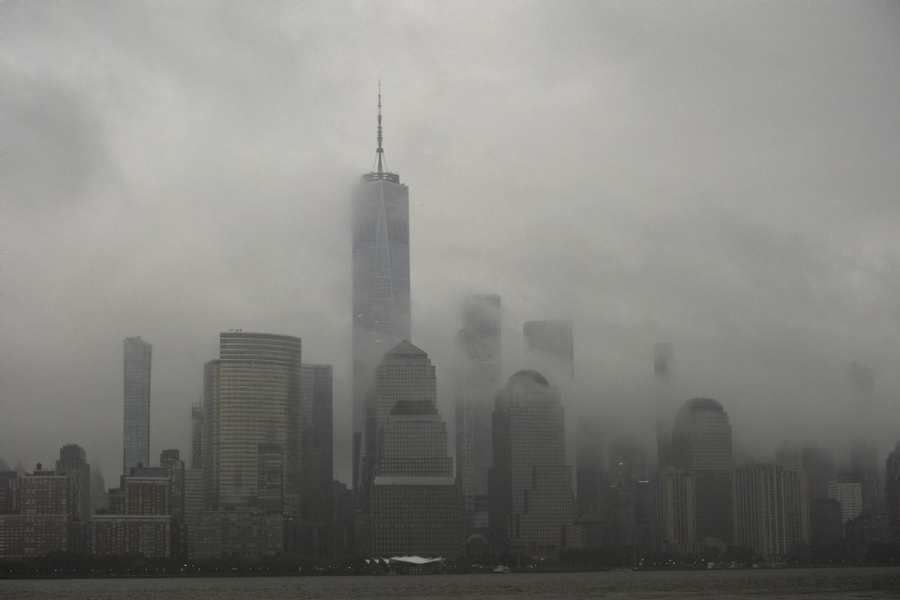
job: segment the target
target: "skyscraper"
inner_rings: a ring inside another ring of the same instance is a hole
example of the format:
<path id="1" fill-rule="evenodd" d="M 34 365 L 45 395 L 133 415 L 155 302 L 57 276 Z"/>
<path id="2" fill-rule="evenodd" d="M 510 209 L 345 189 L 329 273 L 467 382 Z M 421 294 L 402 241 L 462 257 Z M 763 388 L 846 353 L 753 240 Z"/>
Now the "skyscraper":
<path id="1" fill-rule="evenodd" d="M 463 325 L 458 334 L 456 353 L 456 444 L 457 474 L 461 491 L 463 512 L 466 526 L 471 532 L 488 528 L 488 471 L 492 463 L 491 413 L 493 409 L 493 398 L 500 384 L 501 357 L 501 328 L 500 297 L 496 295 L 474 295 L 467 298 L 463 308 Z"/>
<path id="2" fill-rule="evenodd" d="M 672 466 L 655 472 L 651 477 L 651 547 L 653 551 L 682 554 L 680 546 L 696 543 L 696 493 L 694 476 Z"/>
<path id="3" fill-rule="evenodd" d="M 376 466 L 378 462 L 378 443 L 382 429 L 397 402 L 424 400 L 436 406 L 436 384 L 435 371 L 427 354 L 407 340 L 403 340 L 384 355 L 377 369 L 375 392 L 368 395 L 363 439 L 367 443 L 363 449 L 367 459 L 360 464 L 356 492 L 357 523 L 355 540 L 358 552 L 367 553 L 372 550 L 372 526 L 371 519 L 372 499 L 371 495 Z"/>
<path id="4" fill-rule="evenodd" d="M 860 484 L 861 488 L 863 513 L 875 514 L 883 500 L 880 491 L 877 451 L 871 436 L 871 432 L 874 426 L 874 372 L 869 368 L 858 363 L 852 363 L 848 370 L 852 404 L 853 423 L 855 429 L 851 444 L 850 463 L 851 477 Z"/>
<path id="5" fill-rule="evenodd" d="M 381 430 L 376 475 L 374 479 L 372 519 L 373 552 L 380 556 L 411 555 L 453 557 L 459 553 L 459 505 L 453 470 L 453 459 L 448 456 L 446 424 L 441 418 L 433 401 L 425 397 L 420 399 L 402 399 L 395 403 Z"/>
<path id="6" fill-rule="evenodd" d="M 669 466 L 671 451 L 671 419 L 673 387 L 674 346 L 669 343 L 657 343 L 655 347 L 655 356 L 654 363 L 656 406 L 657 428 L 657 468 L 661 470 Z"/>
<path id="7" fill-rule="evenodd" d="M 700 398 L 687 401 L 676 416 L 673 430 L 672 449 L 673 466 L 691 473 L 695 477 L 697 516 L 697 540 L 704 541 L 707 537 L 730 543 L 733 536 L 732 524 L 733 520 L 733 480 L 732 436 L 728 416 L 721 404 L 712 399 Z"/>
<path id="8" fill-rule="evenodd" d="M 301 339 L 291 336 L 231 330 L 220 334 L 220 358 L 205 364 L 204 391 L 204 429 L 203 440 L 204 500 L 207 508 L 253 507 L 258 499 L 260 459 L 267 465 L 277 461 L 272 457 L 272 445 L 277 445 L 284 454 L 283 467 L 284 496 L 287 510 L 295 509 L 299 501 L 298 480 L 299 444 L 298 440 L 301 368 Z"/>
<path id="9" fill-rule="evenodd" d="M 367 403 L 374 391 L 376 369 L 384 353 L 401 341 L 411 337 L 410 309 L 409 202 L 407 185 L 400 183 L 399 175 L 388 171 L 384 156 L 382 132 L 381 97 L 379 88 L 376 160 L 375 170 L 362 176 L 353 199 L 352 216 L 353 330 L 353 411 L 354 445 L 353 470 L 355 486 L 361 486 L 361 473 L 371 473 L 373 463 L 368 454 L 377 444 L 370 438 L 374 433 L 367 427 L 368 411 Z"/>
<path id="10" fill-rule="evenodd" d="M 808 525 L 803 523 L 807 501 L 800 481 L 802 473 L 775 465 L 766 460 L 744 464 L 735 470 L 734 500 L 735 512 L 735 544 L 752 548 L 757 556 L 767 559 L 787 556 L 804 543 L 803 531 L 808 529 Z"/>
<path id="11" fill-rule="evenodd" d="M 86 460 L 86 453 L 83 448 L 75 444 L 66 444 L 60 450 L 60 456 L 56 464 L 56 473 L 69 476 L 69 507 L 70 515 L 75 519 L 86 521 L 92 517 L 91 472 L 90 466 Z"/>
<path id="12" fill-rule="evenodd" d="M 330 556 L 333 513 L 333 441 L 332 430 L 333 416 L 332 365 L 304 364 L 302 370 L 300 417 L 300 453 L 301 511 L 300 516 L 306 536 L 307 543 L 301 553 L 320 556 Z"/>
<path id="13" fill-rule="evenodd" d="M 126 338 L 123 345 L 124 357 L 124 434 L 123 457 L 123 474 L 128 475 L 131 468 L 139 465 L 150 466 L 150 398 L 152 345 L 143 341 L 139 336 Z"/>
<path id="14" fill-rule="evenodd" d="M 564 414 L 559 393 L 539 372 L 527 370 L 515 373 L 496 397 L 493 415 L 493 465 L 489 473 L 491 512 L 490 516 L 491 542 L 495 550 L 514 548 L 561 548 L 563 527 L 572 525 L 572 483 L 571 468 L 565 464 L 565 437 Z"/>

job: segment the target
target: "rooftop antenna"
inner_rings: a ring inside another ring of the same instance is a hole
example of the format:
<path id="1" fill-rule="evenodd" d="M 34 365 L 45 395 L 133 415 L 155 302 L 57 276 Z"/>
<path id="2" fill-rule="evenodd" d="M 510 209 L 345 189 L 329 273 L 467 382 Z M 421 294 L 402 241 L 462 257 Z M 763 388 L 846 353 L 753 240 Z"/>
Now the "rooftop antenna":
<path id="1" fill-rule="evenodd" d="M 381 83 L 379 78 L 378 85 L 378 92 L 377 139 L 377 147 L 376 151 L 377 165 L 377 173 L 380 177 L 384 172 L 383 168 L 386 167 L 386 162 L 383 157 L 384 153 L 382 144 L 383 140 L 382 134 L 381 93 Z"/>

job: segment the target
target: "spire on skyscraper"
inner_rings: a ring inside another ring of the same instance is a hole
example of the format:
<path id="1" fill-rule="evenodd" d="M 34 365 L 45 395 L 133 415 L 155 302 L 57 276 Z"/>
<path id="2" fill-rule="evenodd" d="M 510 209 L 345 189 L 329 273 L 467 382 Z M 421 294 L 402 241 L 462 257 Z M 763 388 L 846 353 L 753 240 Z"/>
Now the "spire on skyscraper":
<path id="1" fill-rule="evenodd" d="M 377 147 L 376 151 L 377 175 L 382 175 L 386 166 L 386 161 L 384 158 L 382 126 L 381 99 L 381 83 L 379 78 L 378 87 L 378 94 L 377 135 Z"/>

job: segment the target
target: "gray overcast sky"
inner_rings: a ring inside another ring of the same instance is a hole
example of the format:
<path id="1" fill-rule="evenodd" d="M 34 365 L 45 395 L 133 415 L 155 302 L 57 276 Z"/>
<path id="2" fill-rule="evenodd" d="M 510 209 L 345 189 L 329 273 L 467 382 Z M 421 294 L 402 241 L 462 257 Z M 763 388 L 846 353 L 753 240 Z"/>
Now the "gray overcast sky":
<path id="1" fill-rule="evenodd" d="M 785 435 L 808 441 L 839 440 L 851 409 L 843 389 L 847 364 L 858 361 L 875 369 L 881 452 L 900 436 L 900 2 L 412 2 L 126 2 L 6 2 L 0 9 L 2 177 L 2 407 L 0 457 L 26 464 L 54 460 L 62 443 L 79 442 L 110 482 L 122 465 L 122 338 L 138 334 L 154 345 L 151 453 L 175 446 L 188 453 L 189 404 L 200 397 L 202 363 L 217 356 L 218 331 L 234 328 L 300 335 L 305 361 L 335 364 L 338 477 L 349 471 L 350 272 L 349 189 L 373 164 L 377 80 L 383 81 L 386 160 L 409 186 L 414 341 L 433 356 L 444 417 L 452 422 L 452 339 L 459 326 L 458 300 L 471 291 L 502 294 L 506 377 L 520 366 L 522 320 L 569 317 L 575 322 L 577 390 L 570 390 L 567 409 L 593 412 L 607 424 L 641 430 L 652 411 L 652 354 L 655 341 L 674 342 L 680 396 L 715 396 L 729 412 L 739 449 L 765 455 Z"/>

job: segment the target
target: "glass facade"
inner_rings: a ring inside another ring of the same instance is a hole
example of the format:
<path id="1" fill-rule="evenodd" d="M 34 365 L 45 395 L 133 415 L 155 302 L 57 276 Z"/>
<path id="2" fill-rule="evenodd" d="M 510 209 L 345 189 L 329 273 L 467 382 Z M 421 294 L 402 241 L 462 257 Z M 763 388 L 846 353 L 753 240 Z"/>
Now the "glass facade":
<path id="1" fill-rule="evenodd" d="M 139 336 L 126 338 L 124 342 L 124 433 L 123 456 L 123 474 L 128 475 L 131 468 L 141 465 L 150 466 L 150 398 L 152 345 L 143 341 Z"/>
<path id="2" fill-rule="evenodd" d="M 491 510 L 490 519 L 493 547 L 498 550 L 511 547 L 561 547 L 563 527 L 572 524 L 571 468 L 565 464 L 565 437 L 564 414 L 558 391 L 541 375 L 533 370 L 515 373 L 496 397 L 493 415 L 493 466 L 489 473 Z"/>
<path id="3" fill-rule="evenodd" d="M 733 536 L 733 480 L 732 434 L 727 414 L 719 403 L 712 399 L 701 398 L 690 400 L 684 404 L 676 417 L 673 431 L 672 448 L 674 466 L 689 472 L 695 477 L 697 514 L 697 541 L 713 538 L 729 543 Z"/>
<path id="4" fill-rule="evenodd" d="M 207 508 L 250 507 L 257 502 L 261 447 L 266 453 L 266 465 L 271 463 L 270 449 L 272 444 L 278 445 L 284 453 L 283 467 L 284 497 L 287 503 L 298 497 L 299 452 L 291 453 L 284 449 L 298 448 L 301 369 L 301 339 L 292 336 L 234 331 L 220 333 L 220 359 L 206 364 L 204 386 L 204 407 L 205 415 L 203 459 L 204 481 L 204 496 Z"/>
<path id="5" fill-rule="evenodd" d="M 364 175 L 356 190 L 353 200 L 352 268 L 353 272 L 353 377 L 354 479 L 359 486 L 360 463 L 368 460 L 369 465 L 361 471 L 370 470 L 372 457 L 365 458 L 376 442 L 366 438 L 366 400 L 374 391 L 376 369 L 385 352 L 403 340 L 411 338 L 410 311 L 409 204 L 407 185 L 401 184 L 396 174 L 378 172 Z"/>

